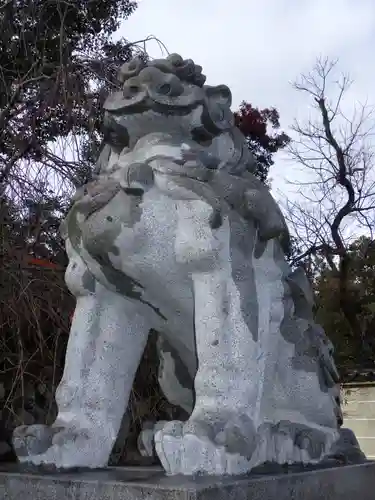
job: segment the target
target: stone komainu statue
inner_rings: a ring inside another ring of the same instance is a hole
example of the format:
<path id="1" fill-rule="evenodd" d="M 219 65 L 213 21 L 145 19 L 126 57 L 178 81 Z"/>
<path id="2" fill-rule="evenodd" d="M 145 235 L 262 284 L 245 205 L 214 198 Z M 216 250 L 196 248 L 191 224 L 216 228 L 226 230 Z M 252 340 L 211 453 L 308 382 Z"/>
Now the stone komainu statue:
<path id="1" fill-rule="evenodd" d="M 109 96 L 105 103 L 105 142 L 97 163 L 94 180 L 78 191 L 63 227 L 69 261 L 65 281 L 77 300 L 67 351 L 64 374 L 56 394 L 59 415 L 52 426 L 21 427 L 15 430 L 14 445 L 20 461 L 64 467 L 106 467 L 128 402 L 133 380 L 151 328 L 161 332 L 159 339 L 160 368 L 159 383 L 168 400 L 189 412 L 189 420 L 159 423 L 139 440 L 145 451 L 156 453 L 167 473 L 241 474 L 264 462 L 291 463 L 315 463 L 341 452 L 340 428 L 341 420 L 338 375 L 332 357 L 332 348 L 322 329 L 313 321 L 311 288 L 301 268 L 292 272 L 283 255 L 289 237 L 284 219 L 268 189 L 254 175 L 255 164 L 240 131 L 234 126 L 230 90 L 225 86 L 207 86 L 200 66 L 177 55 L 146 63 L 136 59 L 120 68 L 119 77 L 123 88 Z M 353 435 L 345 442 L 357 446 Z"/>

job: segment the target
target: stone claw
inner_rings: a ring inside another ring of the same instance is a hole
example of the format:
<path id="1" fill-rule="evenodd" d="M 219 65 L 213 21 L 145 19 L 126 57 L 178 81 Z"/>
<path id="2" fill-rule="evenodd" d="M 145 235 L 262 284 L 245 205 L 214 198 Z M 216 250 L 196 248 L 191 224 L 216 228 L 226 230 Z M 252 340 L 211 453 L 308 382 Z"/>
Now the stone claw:
<path id="1" fill-rule="evenodd" d="M 42 454 L 52 445 L 53 434 L 52 429 L 44 425 L 34 425 L 28 426 L 24 425 L 16 428 L 13 434 L 13 446 L 18 456 L 23 457 Z"/>
<path id="2" fill-rule="evenodd" d="M 37 466 L 42 465 L 52 465 L 58 468 L 65 469 L 69 469 L 77 467 L 90 467 L 99 468 L 107 465 L 100 453 L 94 453 L 100 446 L 100 441 L 86 429 L 78 430 L 60 427 L 62 426 L 51 427 L 44 425 L 34 425 L 30 426 L 22 426 L 15 429 L 13 436 L 13 445 L 16 453 L 21 463 L 29 463 Z"/>
<path id="3" fill-rule="evenodd" d="M 248 472 L 251 468 L 251 456 L 255 446 L 249 447 L 249 443 L 235 426 L 231 427 L 230 423 L 218 433 L 216 428 L 218 424 L 217 419 L 213 417 L 212 422 L 191 418 L 185 423 L 177 421 L 167 423 L 164 427 L 155 434 L 155 448 L 161 462 L 167 473 L 188 475 L 203 474 L 217 475 L 230 474 L 242 474 Z M 253 442 L 255 435 L 253 434 L 250 441 Z"/>

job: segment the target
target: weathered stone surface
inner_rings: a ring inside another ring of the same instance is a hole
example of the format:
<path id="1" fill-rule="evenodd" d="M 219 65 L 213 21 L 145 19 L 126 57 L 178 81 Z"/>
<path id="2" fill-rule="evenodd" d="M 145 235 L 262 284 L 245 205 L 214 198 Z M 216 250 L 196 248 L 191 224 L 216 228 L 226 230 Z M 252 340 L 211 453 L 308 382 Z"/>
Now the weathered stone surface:
<path id="1" fill-rule="evenodd" d="M 267 188 L 253 174 L 255 164 L 244 138 L 234 124 L 230 90 L 225 86 L 205 86 L 201 67 L 175 54 L 146 64 L 138 59 L 120 69 L 122 89 L 108 97 L 104 105 L 106 136 L 94 180 L 78 192 L 63 227 L 69 261 L 65 281 L 77 300 L 68 346 L 64 373 L 55 397 L 59 412 L 53 426 L 22 426 L 14 432 L 14 445 L 20 461 L 66 468 L 80 466 L 95 468 L 106 466 L 126 409 L 133 380 L 151 329 L 161 332 L 159 351 L 161 363 L 159 381 L 165 396 L 190 414 L 188 420 L 160 423 L 140 437 L 139 443 L 145 455 L 155 451 L 168 474 L 240 475 L 265 462 L 286 463 L 317 463 L 333 454 L 340 454 L 339 428 L 342 422 L 338 392 L 338 376 L 332 356 L 333 349 L 321 328 L 313 322 L 311 287 L 301 270 L 292 271 L 284 257 L 289 235 L 282 213 Z"/>
<path id="2" fill-rule="evenodd" d="M 373 500 L 375 484 L 375 462 L 360 465 L 321 469 L 300 472 L 278 473 L 271 473 L 264 475 L 252 474 L 248 477 L 234 478 L 216 478 L 200 477 L 194 478 L 166 477 L 156 468 L 122 468 L 103 471 L 53 474 L 0 472 L 0 499 L 8 500 L 137 500 L 146 498 L 152 500 L 289 500 L 352 500 L 357 498 L 361 500 Z"/>

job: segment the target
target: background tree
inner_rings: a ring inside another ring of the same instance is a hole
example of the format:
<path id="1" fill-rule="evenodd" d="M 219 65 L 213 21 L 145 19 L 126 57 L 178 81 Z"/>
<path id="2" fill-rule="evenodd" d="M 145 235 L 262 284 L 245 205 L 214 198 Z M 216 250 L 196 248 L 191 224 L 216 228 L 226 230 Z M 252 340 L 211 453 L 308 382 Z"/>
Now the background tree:
<path id="1" fill-rule="evenodd" d="M 351 303 L 363 333 L 363 338 L 356 335 L 351 328 L 342 310 L 340 302 L 340 281 L 335 271 L 327 265 L 326 261 L 321 260 L 321 269 L 315 280 L 316 304 L 316 312 L 318 321 L 322 324 L 335 346 L 335 354 L 336 360 L 344 372 L 346 368 L 358 366 L 365 368 L 373 367 L 375 360 L 375 338 L 374 334 L 375 322 L 375 241 L 363 235 L 350 245 L 347 250 L 349 256 L 348 283 L 348 292 Z"/>
<path id="2" fill-rule="evenodd" d="M 0 207 L 0 286 L 0 397 L 1 410 L 0 431 L 0 459 L 11 460 L 10 440 L 12 429 L 17 425 L 51 421 L 55 414 L 53 395 L 62 373 L 65 350 L 69 328 L 69 311 L 73 309 L 74 301 L 65 286 L 64 279 L 66 257 L 57 235 L 59 219 L 58 213 L 59 207 L 54 206 L 55 198 L 49 199 L 47 195 L 38 206 L 29 200 L 29 210 L 21 210 L 18 205 L 3 197 Z"/>
<path id="3" fill-rule="evenodd" d="M 120 62 L 129 60 L 136 48 L 124 40 L 113 43 L 111 37 L 121 22 L 134 11 L 136 4 L 130 0 L 79 0 L 72 2 L 60 0 L 14 0 L 1 3 L 0 12 L 0 191 L 11 190 L 14 196 L 22 197 L 35 178 L 48 174 L 50 180 L 56 180 L 51 173 L 57 174 L 59 183 L 67 180 L 75 184 L 82 182 L 89 174 L 87 163 L 81 154 L 83 145 L 89 140 L 94 143 L 99 140 L 101 105 L 105 92 L 115 85 L 116 72 Z"/>
<path id="4" fill-rule="evenodd" d="M 279 112 L 274 108 L 269 108 L 259 109 L 244 101 L 241 104 L 239 109 L 235 114 L 235 122 L 238 127 L 246 138 L 248 147 L 255 157 L 258 167 L 256 171 L 256 175 L 261 181 L 266 182 L 270 168 L 274 163 L 273 156 L 281 149 L 285 148 L 290 142 L 290 138 L 285 132 L 280 131 Z"/>
<path id="5" fill-rule="evenodd" d="M 347 331 L 361 343 L 362 352 L 369 354 L 370 342 L 367 322 L 362 321 L 362 312 L 368 297 L 359 294 L 357 285 L 353 277 L 353 270 L 359 271 L 360 260 L 352 246 L 353 240 L 361 234 L 368 234 L 372 241 L 375 218 L 375 190 L 373 138 L 374 122 L 372 118 L 373 109 L 365 105 L 357 106 L 351 116 L 345 113 L 344 98 L 351 82 L 345 74 L 337 80 L 335 75 L 337 62 L 319 58 L 310 74 L 305 75 L 294 85 L 297 90 L 308 94 L 315 109 L 315 117 L 303 124 L 296 122 L 293 128 L 297 138 L 289 145 L 290 156 L 303 167 L 306 182 L 297 182 L 299 195 L 296 202 L 287 201 L 286 208 L 287 219 L 302 251 L 291 260 L 293 264 L 302 263 L 314 278 L 321 272 L 318 288 L 328 281 L 335 287 L 326 290 L 339 308 L 342 332 Z M 364 363 L 363 357 L 357 357 L 358 362 Z M 345 328 L 341 318 L 345 318 Z"/>

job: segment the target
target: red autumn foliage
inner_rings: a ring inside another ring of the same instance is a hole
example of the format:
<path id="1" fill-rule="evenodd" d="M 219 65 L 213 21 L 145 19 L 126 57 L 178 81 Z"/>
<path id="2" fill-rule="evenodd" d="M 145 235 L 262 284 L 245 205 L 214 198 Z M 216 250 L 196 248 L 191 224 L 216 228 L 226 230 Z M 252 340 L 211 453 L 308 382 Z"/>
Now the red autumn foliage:
<path id="1" fill-rule="evenodd" d="M 27 264 L 31 265 L 35 265 L 41 267 L 49 269 L 59 269 L 60 266 L 50 261 L 43 259 L 34 258 L 30 256 L 27 260 Z"/>
<path id="2" fill-rule="evenodd" d="M 273 155 L 288 145 L 291 139 L 286 133 L 280 130 L 279 113 L 275 108 L 269 108 L 259 109 L 246 102 L 242 102 L 239 109 L 235 114 L 235 123 L 247 139 L 248 147 L 253 154 L 258 164 L 256 175 L 265 183 L 270 166 L 274 164 Z"/>

